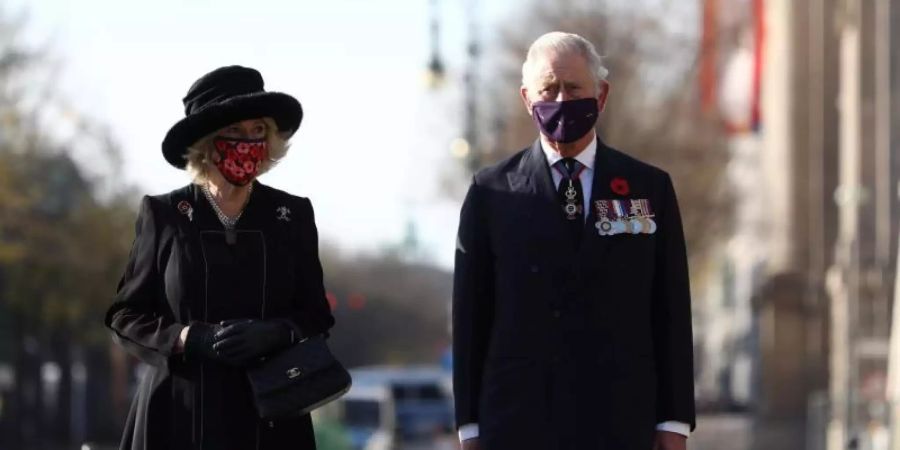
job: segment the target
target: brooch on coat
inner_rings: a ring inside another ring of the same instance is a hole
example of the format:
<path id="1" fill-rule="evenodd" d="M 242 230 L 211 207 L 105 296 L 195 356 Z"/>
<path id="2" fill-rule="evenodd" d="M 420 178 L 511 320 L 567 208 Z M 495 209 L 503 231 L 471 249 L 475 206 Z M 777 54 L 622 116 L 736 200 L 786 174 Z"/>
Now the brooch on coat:
<path id="1" fill-rule="evenodd" d="M 280 206 L 280 207 L 276 209 L 276 210 L 278 214 L 276 218 L 278 219 L 276 220 L 281 220 L 289 222 L 292 219 L 288 216 L 291 212 L 291 210 L 285 206 Z"/>
<path id="2" fill-rule="evenodd" d="M 177 208 L 180 213 L 186 215 L 190 221 L 194 220 L 193 219 L 193 213 L 194 211 L 191 204 L 187 200 L 183 200 L 178 203 Z"/>
<path id="3" fill-rule="evenodd" d="M 618 195 L 623 196 L 627 196 L 630 192 L 630 188 L 629 184 L 627 180 L 621 177 L 616 177 L 611 180 L 610 185 L 611 190 Z"/>
<path id="4" fill-rule="evenodd" d="M 657 225 L 653 218 L 655 217 L 648 199 L 614 200 L 596 200 L 594 204 L 597 220 L 595 224 L 600 236 L 611 236 L 625 233 L 632 234 L 654 234 L 657 229 Z"/>

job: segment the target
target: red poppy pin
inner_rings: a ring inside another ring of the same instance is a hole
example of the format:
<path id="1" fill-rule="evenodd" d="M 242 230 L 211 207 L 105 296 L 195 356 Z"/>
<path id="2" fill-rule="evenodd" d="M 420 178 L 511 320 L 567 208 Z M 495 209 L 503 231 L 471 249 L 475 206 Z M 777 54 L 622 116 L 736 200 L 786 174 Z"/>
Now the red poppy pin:
<path id="1" fill-rule="evenodd" d="M 630 192 L 630 187 L 628 181 L 625 179 L 620 177 L 616 177 L 611 180 L 610 187 L 613 192 L 618 195 L 623 196 L 627 196 Z"/>
<path id="2" fill-rule="evenodd" d="M 190 221 L 192 221 L 193 209 L 190 203 L 186 200 L 182 200 L 182 201 L 178 203 L 177 208 L 179 212 L 187 216 Z"/>

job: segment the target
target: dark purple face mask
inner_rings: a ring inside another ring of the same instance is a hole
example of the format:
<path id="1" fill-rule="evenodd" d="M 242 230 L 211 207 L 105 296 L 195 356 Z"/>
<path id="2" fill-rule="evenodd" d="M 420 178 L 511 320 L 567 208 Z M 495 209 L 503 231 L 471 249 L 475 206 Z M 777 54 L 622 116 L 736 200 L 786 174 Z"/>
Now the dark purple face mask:
<path id="1" fill-rule="evenodd" d="M 532 103 L 532 115 L 533 119 L 543 133 L 554 142 L 567 143 L 574 142 L 587 134 L 596 124 L 599 112 L 596 98 L 585 98 L 583 99 L 560 101 L 539 101 Z"/>

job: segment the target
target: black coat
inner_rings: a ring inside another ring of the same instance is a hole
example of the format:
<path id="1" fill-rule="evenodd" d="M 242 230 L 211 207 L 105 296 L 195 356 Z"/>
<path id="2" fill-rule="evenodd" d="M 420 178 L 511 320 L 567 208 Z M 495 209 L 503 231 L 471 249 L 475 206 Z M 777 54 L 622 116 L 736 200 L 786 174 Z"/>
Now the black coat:
<path id="1" fill-rule="evenodd" d="M 694 426 L 691 312 L 686 253 L 678 207 L 670 178 L 665 172 L 598 143 L 590 213 L 579 245 L 575 243 L 568 231 L 548 165 L 539 141 L 530 148 L 476 174 L 462 208 L 457 246 L 453 301 L 454 383 L 457 425 L 479 423 L 482 450 L 533 449 L 554 450 L 650 450 L 657 423 L 676 420 Z M 599 236 L 593 199 L 649 199 L 659 228 L 653 234 Z M 619 176 L 629 182 L 631 194 L 622 197 L 611 192 L 611 180 Z"/>
<path id="2" fill-rule="evenodd" d="M 302 335 L 326 334 L 334 322 L 325 295 L 321 265 L 318 256 L 318 238 L 310 201 L 257 183 L 237 227 L 237 245 L 225 244 L 223 228 L 201 190 L 194 184 L 164 195 L 143 197 L 136 225 L 135 241 L 113 305 L 108 310 L 105 321 L 117 343 L 148 365 L 135 395 L 120 448 L 136 450 L 224 449 L 315 449 L 315 444 L 310 417 L 264 423 L 257 419 L 246 379 L 240 370 L 188 359 L 172 352 L 182 327 L 194 321 L 216 322 L 221 319 L 244 317 L 287 320 Z"/>

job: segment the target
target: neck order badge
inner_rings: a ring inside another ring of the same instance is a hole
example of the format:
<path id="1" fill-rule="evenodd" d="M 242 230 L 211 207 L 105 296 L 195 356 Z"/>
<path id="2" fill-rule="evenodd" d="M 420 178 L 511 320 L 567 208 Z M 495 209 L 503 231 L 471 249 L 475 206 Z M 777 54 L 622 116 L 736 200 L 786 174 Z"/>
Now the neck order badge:
<path id="1" fill-rule="evenodd" d="M 583 220 L 583 206 L 581 196 L 580 174 L 587 168 L 571 158 L 566 158 L 555 164 L 554 167 L 562 176 L 561 184 L 558 189 L 562 193 L 563 209 L 567 220 L 576 220 L 580 218 Z"/>

